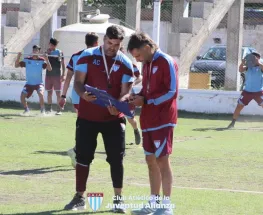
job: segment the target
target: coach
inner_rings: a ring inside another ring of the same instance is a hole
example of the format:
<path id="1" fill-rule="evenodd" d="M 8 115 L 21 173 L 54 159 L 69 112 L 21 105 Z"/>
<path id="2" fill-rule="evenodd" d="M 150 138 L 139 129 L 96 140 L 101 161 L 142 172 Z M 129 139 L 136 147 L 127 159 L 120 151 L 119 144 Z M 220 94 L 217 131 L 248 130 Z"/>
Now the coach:
<path id="1" fill-rule="evenodd" d="M 105 91 L 115 98 L 122 101 L 128 98 L 133 82 L 133 69 L 132 62 L 119 50 L 124 37 L 124 31 L 121 27 L 112 25 L 108 28 L 104 37 L 104 43 L 102 46 L 85 50 L 79 57 L 76 68 L 74 87 L 80 98 L 78 117 L 76 125 L 76 157 L 77 161 L 76 170 L 76 194 L 71 202 L 64 208 L 70 210 L 85 209 L 85 201 L 84 194 L 89 173 L 89 168 L 90 164 L 94 158 L 94 154 L 97 146 L 97 136 L 101 132 L 104 143 L 107 156 L 107 161 L 110 165 L 111 176 L 114 190 L 115 197 L 113 213 L 125 213 L 125 209 L 118 206 L 122 205 L 121 196 L 123 181 L 124 170 L 123 165 L 123 157 L 125 153 L 125 128 L 126 122 L 123 114 L 119 112 L 114 106 L 102 107 L 92 103 L 96 98 L 88 92 L 85 91 L 84 85 L 87 84 Z"/>

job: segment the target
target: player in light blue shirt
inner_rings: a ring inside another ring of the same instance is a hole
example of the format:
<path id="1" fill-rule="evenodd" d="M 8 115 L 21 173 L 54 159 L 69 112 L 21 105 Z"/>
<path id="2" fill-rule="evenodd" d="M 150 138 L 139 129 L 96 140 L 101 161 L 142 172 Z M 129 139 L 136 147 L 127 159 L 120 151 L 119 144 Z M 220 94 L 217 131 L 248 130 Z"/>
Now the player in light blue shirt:
<path id="1" fill-rule="evenodd" d="M 258 104 L 259 106 L 263 107 L 263 64 L 260 59 L 260 54 L 256 52 L 253 52 L 253 53 L 247 56 L 243 59 L 241 64 L 239 68 L 240 73 L 245 73 L 245 83 L 243 89 L 243 91 L 238 101 L 238 103 L 234 113 L 232 121 L 228 127 L 229 128 L 233 128 L 238 117 L 239 117 L 240 113 L 245 106 L 249 104 L 252 100 L 255 100 Z"/>
<path id="2" fill-rule="evenodd" d="M 32 56 L 25 58 L 21 61 L 19 61 L 21 57 L 22 53 L 18 53 L 18 55 L 15 63 L 15 67 L 25 67 L 26 69 L 26 83 L 21 93 L 21 103 L 22 103 L 25 110 L 24 113 L 28 113 L 29 111 L 28 105 L 26 99 L 27 98 L 31 97 L 35 89 L 37 91 L 39 98 L 41 110 L 41 113 L 44 113 L 45 108 L 44 107 L 44 87 L 42 77 L 42 73 L 43 69 L 48 69 L 46 70 L 51 71 L 52 69 L 47 56 L 41 57 L 39 57 L 40 47 L 34 44 L 33 48 L 33 52 Z"/>

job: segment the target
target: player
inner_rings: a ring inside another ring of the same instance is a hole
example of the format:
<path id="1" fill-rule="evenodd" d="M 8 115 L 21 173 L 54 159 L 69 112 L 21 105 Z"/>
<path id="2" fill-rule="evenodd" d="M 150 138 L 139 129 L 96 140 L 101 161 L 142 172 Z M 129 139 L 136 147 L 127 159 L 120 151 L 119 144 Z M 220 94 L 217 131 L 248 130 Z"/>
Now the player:
<path id="1" fill-rule="evenodd" d="M 141 106 L 140 122 L 142 131 L 143 142 L 143 146 L 145 153 L 149 171 L 149 177 L 151 189 L 151 194 L 150 201 L 151 207 L 143 207 L 142 209 L 132 211 L 132 214 L 143 214 L 166 215 L 174 214 L 171 206 L 170 199 L 172 188 L 172 171 L 169 159 L 169 157 L 172 152 L 173 132 L 177 122 L 177 105 L 176 100 L 178 91 L 177 72 L 178 71 L 176 62 L 168 55 L 162 52 L 150 37 L 144 33 L 135 33 L 130 38 L 128 45 L 128 50 L 137 61 L 144 63 L 143 70 L 143 74 L 142 89 L 140 93 L 130 97 L 130 102 L 136 106 Z M 159 198 L 161 185 L 162 185 L 164 198 L 161 203 Z M 158 208 L 156 204 L 161 204 Z"/>
<path id="2" fill-rule="evenodd" d="M 260 60 L 260 54 L 256 52 L 251 53 L 256 58 L 252 61 L 255 61 L 255 64 L 248 68 L 246 64 L 246 58 L 242 60 L 242 62 L 239 67 L 239 72 L 241 73 L 245 73 L 245 84 L 243 88 L 243 91 L 240 98 L 239 98 L 237 106 L 234 112 L 232 122 L 229 124 L 228 129 L 233 128 L 238 117 L 239 117 L 240 113 L 244 107 L 250 103 L 250 101 L 255 100 L 258 104 L 259 106 L 263 107 L 263 73 L 262 75 L 263 69 L 263 64 Z"/>
<path id="3" fill-rule="evenodd" d="M 21 102 L 24 108 L 24 114 L 30 113 L 29 112 L 29 108 L 26 99 L 30 98 L 34 91 L 35 90 L 37 91 L 39 98 L 41 113 L 45 113 L 44 96 L 44 87 L 42 77 L 42 70 L 47 68 L 48 72 L 52 70 L 52 68 L 49 61 L 47 56 L 39 57 L 39 54 L 41 49 L 38 45 L 34 45 L 33 48 L 33 52 L 32 56 L 25 58 L 21 61 L 19 61 L 21 57 L 22 53 L 19 53 L 15 62 L 15 66 L 16 68 L 21 67 L 25 67 L 26 69 L 26 83 L 21 93 Z"/>
<path id="4" fill-rule="evenodd" d="M 141 142 L 141 135 L 138 127 L 136 118 L 134 116 L 133 118 L 127 117 L 128 122 L 130 123 L 134 130 L 135 142 L 138 146 Z M 139 71 L 136 65 L 134 64 L 133 63 L 134 74 L 135 78 L 136 78 L 134 82 L 134 85 L 132 86 L 135 86 L 141 83 L 142 81 L 142 76 L 141 76 Z M 120 49 L 123 53 L 125 53 L 123 45 Z M 132 88 L 132 93 L 135 93 L 133 89 Z"/>
<path id="5" fill-rule="evenodd" d="M 97 146 L 97 137 L 100 132 L 103 139 L 107 157 L 106 160 L 109 163 L 115 198 L 113 212 L 118 213 L 125 213 L 125 209 L 122 200 L 120 200 L 122 191 L 124 170 L 123 165 L 123 158 L 125 154 L 125 127 L 126 123 L 124 115 L 111 105 L 107 107 L 101 107 L 91 102 L 97 99 L 84 89 L 84 85 L 87 84 L 91 86 L 105 91 L 115 98 L 121 101 L 127 100 L 133 83 L 133 69 L 132 62 L 123 53 L 119 51 L 120 47 L 125 35 L 122 27 L 114 25 L 107 28 L 104 38 L 103 46 L 87 49 L 81 54 L 77 62 L 74 87 L 80 98 L 78 117 L 76 124 L 76 157 L 77 161 L 76 170 L 76 193 L 72 201 L 64 207 L 67 210 L 78 210 L 86 208 L 84 194 L 86 190 L 86 184 L 88 177 L 90 164 L 94 158 L 94 154 Z"/>
<path id="6" fill-rule="evenodd" d="M 68 65 L 67 66 L 67 70 L 68 68 L 66 79 L 64 84 L 61 98 L 59 103 L 61 108 L 63 108 L 66 102 L 66 97 L 67 91 L 69 87 L 71 80 L 74 74 L 74 70 L 76 66 L 77 61 L 79 57 L 84 50 L 82 50 L 72 55 Z M 87 33 L 85 37 L 85 43 L 88 49 L 89 48 L 98 46 L 98 41 L 99 37 L 97 33 L 91 32 L 92 33 Z M 72 92 L 72 102 L 76 111 L 77 114 L 78 112 L 79 101 L 80 99 L 73 87 Z M 76 165 L 76 158 L 75 147 L 71 149 L 66 153 L 70 156 L 71 159 L 72 165 L 75 169 Z"/>
<path id="7" fill-rule="evenodd" d="M 48 98 L 47 96 L 48 101 L 48 105 L 47 112 L 52 112 L 52 99 L 53 89 L 56 93 L 57 99 L 57 105 L 58 103 L 56 115 L 61 115 L 61 109 L 59 105 L 59 103 L 61 95 L 61 86 L 65 79 L 65 66 L 64 59 L 62 51 L 56 48 L 58 44 L 58 40 L 54 38 L 51 38 L 50 41 L 49 45 L 49 49 L 47 50 L 47 54 L 50 55 L 54 55 L 59 57 L 49 57 L 49 61 L 50 61 L 52 67 L 52 71 L 48 73 L 46 73 L 45 86 L 47 92 L 48 90 Z M 61 68 L 62 70 L 62 75 L 61 72 Z"/>

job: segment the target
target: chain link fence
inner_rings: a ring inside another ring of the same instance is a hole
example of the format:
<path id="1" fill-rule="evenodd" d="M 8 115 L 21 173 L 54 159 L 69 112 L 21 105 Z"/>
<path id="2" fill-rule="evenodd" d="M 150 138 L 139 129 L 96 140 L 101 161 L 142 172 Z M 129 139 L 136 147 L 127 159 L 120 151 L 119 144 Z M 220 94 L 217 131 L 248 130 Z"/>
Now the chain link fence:
<path id="1" fill-rule="evenodd" d="M 227 33 L 228 31 L 227 14 L 220 23 L 216 30 L 213 32 L 202 46 L 198 54 L 189 67 L 189 79 L 188 88 L 193 89 L 199 89 L 224 90 L 231 80 L 226 79 L 227 54 L 236 55 L 237 49 L 227 53 Z M 135 30 L 137 26 L 143 31 L 152 36 L 153 17 L 153 0 L 141 0 L 141 6 L 138 8 L 132 4 L 128 4 L 126 0 L 83 0 L 83 11 L 91 11 L 99 9 L 102 14 L 109 14 L 110 18 L 109 22 L 122 25 L 126 27 Z M 243 59 L 248 54 L 255 51 L 263 54 L 263 42 L 261 39 L 263 36 L 263 3 L 246 3 L 244 11 L 243 46 L 241 55 Z M 27 16 L 26 12 L 19 20 L 17 14 L 21 9 L 20 0 L 6 0 L 2 2 L 1 43 L 5 45 L 27 21 Z M 160 48 L 165 52 L 169 52 L 169 46 L 176 46 L 169 39 L 169 35 L 173 29 L 175 5 L 175 0 L 163 0 L 161 10 L 160 41 Z M 25 80 L 25 68 L 15 68 L 14 63 L 5 64 L 4 60 L 4 64 L 0 72 L 0 80 Z M 40 1 L 48 3 L 51 9 L 54 2 L 59 2 L 62 4 L 58 7 L 57 14 L 55 21 L 58 28 L 67 26 L 67 2 L 56 0 L 53 1 L 45 0 Z M 46 47 L 51 34 L 44 34 L 39 30 L 25 46 L 22 52 L 24 57 L 32 52 L 32 45 L 44 43 L 42 38 L 46 36 Z M 187 0 L 189 9 L 184 16 L 192 17 L 193 13 L 192 3 L 195 1 Z M 66 65 L 70 57 L 76 51 L 67 51 L 65 58 Z M 240 90 L 245 80 L 245 76 L 241 75 L 240 80 Z M 7 55 L 15 55 L 18 53 L 9 53 L 7 49 Z M 198 0 L 199 3 L 205 0 Z M 141 15 L 136 17 L 136 13 Z M 45 52 L 45 48 L 41 50 Z"/>
<path id="2" fill-rule="evenodd" d="M 237 90 L 242 90 L 245 83 L 245 73 L 240 74 L 232 70 L 231 64 L 239 65 L 234 59 L 239 50 L 231 49 L 232 45 L 227 42 L 228 37 L 238 33 L 238 29 L 234 29 L 228 21 L 228 14 L 225 16 L 217 28 L 202 46 L 199 54 L 191 65 L 190 68 L 190 82 L 193 84 L 188 88 L 199 89 L 226 90 L 231 87 L 234 89 L 233 85 L 237 85 Z M 260 39 L 263 35 L 263 3 L 245 3 L 243 21 L 243 29 L 242 50 L 241 50 L 239 63 L 249 54 L 253 52 L 263 53 L 263 41 Z M 231 67 L 227 67 L 227 60 L 230 66 Z M 237 83 L 232 83 L 235 78 Z"/>

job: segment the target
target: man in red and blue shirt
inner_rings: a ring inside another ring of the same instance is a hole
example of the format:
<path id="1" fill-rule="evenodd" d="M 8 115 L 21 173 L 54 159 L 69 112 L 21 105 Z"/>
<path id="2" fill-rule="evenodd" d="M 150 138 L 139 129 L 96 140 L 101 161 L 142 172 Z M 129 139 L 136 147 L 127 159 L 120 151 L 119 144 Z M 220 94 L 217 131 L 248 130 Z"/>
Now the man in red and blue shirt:
<path id="1" fill-rule="evenodd" d="M 44 102 L 44 86 L 42 78 L 42 75 L 43 69 L 48 69 L 46 70 L 51 71 L 52 69 L 47 56 L 41 57 L 39 57 L 40 49 L 41 49 L 38 45 L 34 45 L 33 47 L 33 51 L 32 56 L 25 58 L 21 61 L 19 61 L 22 54 L 20 53 L 19 52 L 15 63 L 15 67 L 25 67 L 26 69 L 26 83 L 21 93 L 21 102 L 24 108 L 24 113 L 29 113 L 28 103 L 27 105 L 26 99 L 30 98 L 35 90 L 37 91 L 39 98 L 40 103 L 41 113 L 45 113 Z"/>
<path id="2" fill-rule="evenodd" d="M 123 165 L 123 158 L 125 154 L 125 128 L 126 122 L 123 113 L 120 113 L 114 106 L 102 107 L 97 105 L 92 102 L 96 100 L 95 96 L 86 91 L 84 87 L 85 84 L 95 87 L 101 90 L 105 90 L 108 94 L 121 101 L 127 100 L 133 83 L 133 68 L 132 63 L 129 58 L 119 51 L 122 42 L 124 38 L 124 30 L 119 26 L 112 25 L 108 28 L 104 37 L 104 43 L 101 47 L 89 48 L 82 52 L 77 62 L 74 87 L 80 98 L 78 117 L 76 124 L 76 158 L 77 162 L 76 169 L 76 194 L 70 203 L 65 206 L 65 210 L 78 210 L 86 208 L 84 194 L 89 173 L 89 168 L 91 163 L 94 158 L 94 154 L 97 146 L 97 137 L 100 132 L 104 142 L 107 157 L 106 159 L 109 164 L 114 191 L 114 207 L 113 211 L 117 213 L 125 213 L 125 208 L 122 207 L 123 204 L 121 195 L 122 191 L 124 170 Z"/>
<path id="3" fill-rule="evenodd" d="M 139 145 L 141 142 L 141 137 L 140 130 L 139 130 L 137 121 L 135 117 L 127 117 L 128 122 L 130 123 L 134 130 L 135 142 L 136 145 Z M 133 87 L 141 83 L 142 81 L 142 77 L 138 68 L 134 63 L 133 65 L 133 70 L 135 79 L 134 82 Z M 125 53 L 123 45 L 120 49 L 123 53 Z M 134 92 L 133 88 L 132 91 L 133 92 Z M 135 111 L 135 107 L 134 110 L 132 111 Z"/>
<path id="4" fill-rule="evenodd" d="M 130 38 L 128 45 L 128 50 L 137 61 L 144 63 L 143 72 L 142 91 L 138 94 L 130 97 L 130 102 L 136 106 L 141 106 L 140 122 L 142 131 L 143 141 L 143 146 L 145 153 L 149 171 L 149 175 L 151 190 L 151 194 L 150 201 L 151 207 L 144 207 L 140 210 L 133 211 L 132 214 L 140 214 L 169 215 L 174 214 L 170 203 L 170 199 L 172 188 L 172 171 L 169 159 L 170 154 L 172 153 L 173 137 L 174 128 L 177 123 L 177 105 L 176 101 L 178 90 L 178 80 L 177 76 L 178 70 L 177 65 L 172 57 L 162 52 L 150 37 L 143 33 L 135 33 Z M 161 184 L 163 189 L 163 193 L 162 204 L 164 207 L 159 208 L 155 205 L 160 203 L 159 199 Z"/>

